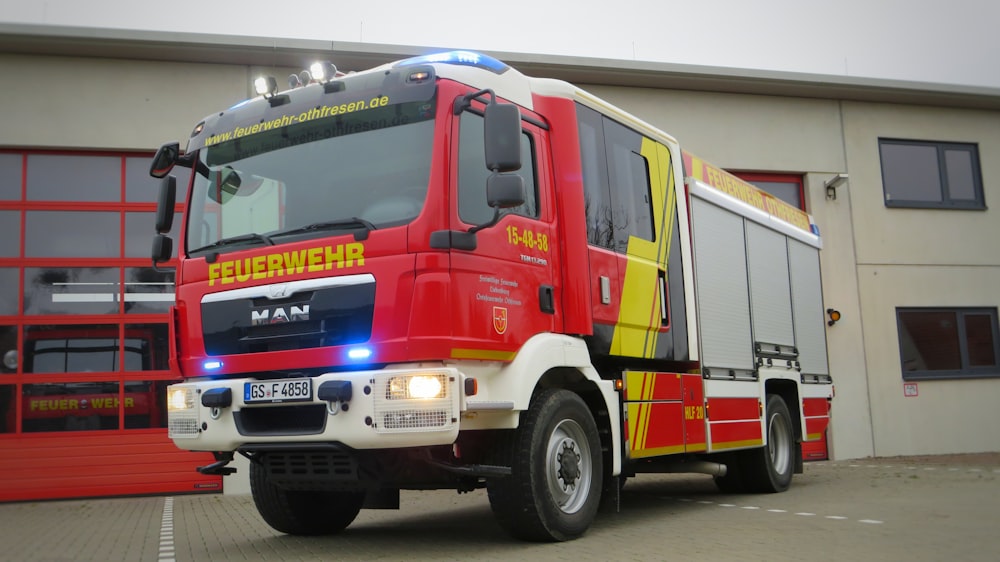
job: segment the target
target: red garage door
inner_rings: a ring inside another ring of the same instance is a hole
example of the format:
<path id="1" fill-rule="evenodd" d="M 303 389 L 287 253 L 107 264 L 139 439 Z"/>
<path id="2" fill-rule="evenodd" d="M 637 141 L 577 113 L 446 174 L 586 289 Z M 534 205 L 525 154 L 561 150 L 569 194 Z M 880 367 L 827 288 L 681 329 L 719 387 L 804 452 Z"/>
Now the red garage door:
<path id="1" fill-rule="evenodd" d="M 199 476 L 194 467 L 211 462 L 211 457 L 178 451 L 166 438 L 165 386 L 177 377 L 168 368 L 167 353 L 171 337 L 167 314 L 173 302 L 173 272 L 151 270 L 149 257 L 156 192 L 154 181 L 147 174 L 149 154 L 20 151 L 0 150 L 0 475 L 0 501 L 49 498 L 220 490 L 221 478 Z"/>

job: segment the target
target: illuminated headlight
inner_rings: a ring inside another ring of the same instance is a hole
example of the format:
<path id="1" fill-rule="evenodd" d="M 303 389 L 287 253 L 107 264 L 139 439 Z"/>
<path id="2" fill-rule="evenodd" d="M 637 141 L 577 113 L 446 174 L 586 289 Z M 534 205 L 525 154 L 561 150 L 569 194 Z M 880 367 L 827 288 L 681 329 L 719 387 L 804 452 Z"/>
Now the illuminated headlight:
<path id="1" fill-rule="evenodd" d="M 387 399 L 393 400 L 404 399 L 417 399 L 426 400 L 446 397 L 447 391 L 447 376 L 443 374 L 417 374 L 396 376 L 390 379 L 387 388 Z"/>
<path id="2" fill-rule="evenodd" d="M 193 409 L 195 405 L 194 389 L 186 388 L 171 388 L 168 392 L 168 411 L 181 411 Z"/>

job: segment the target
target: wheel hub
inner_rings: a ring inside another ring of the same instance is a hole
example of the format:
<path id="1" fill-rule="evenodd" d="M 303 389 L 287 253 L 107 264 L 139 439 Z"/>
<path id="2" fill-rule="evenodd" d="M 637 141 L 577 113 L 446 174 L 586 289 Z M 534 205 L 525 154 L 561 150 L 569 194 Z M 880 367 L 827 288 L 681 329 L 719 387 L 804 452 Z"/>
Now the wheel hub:
<path id="1" fill-rule="evenodd" d="M 557 460 L 559 464 L 558 475 L 565 488 L 574 486 L 580 475 L 580 461 L 582 457 L 576 450 L 576 444 L 570 440 L 564 441 L 557 456 Z"/>

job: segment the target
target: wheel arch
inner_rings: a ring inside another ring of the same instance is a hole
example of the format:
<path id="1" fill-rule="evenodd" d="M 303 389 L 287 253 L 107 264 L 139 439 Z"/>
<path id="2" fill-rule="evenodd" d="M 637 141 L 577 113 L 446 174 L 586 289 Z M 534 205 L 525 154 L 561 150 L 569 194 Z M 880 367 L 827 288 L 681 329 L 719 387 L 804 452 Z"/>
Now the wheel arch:
<path id="1" fill-rule="evenodd" d="M 801 394 L 797 381 L 781 378 L 774 378 L 765 381 L 765 401 L 767 396 L 773 394 L 779 396 L 786 405 L 790 414 L 793 428 L 795 445 L 794 450 L 794 471 L 800 474 L 803 470 L 803 461 L 801 449 L 801 444 L 803 440 L 804 420 L 801 405 Z M 764 436 L 766 446 L 767 433 L 765 429 Z"/>
<path id="2" fill-rule="evenodd" d="M 509 392 L 504 393 L 513 398 L 514 411 L 527 411 L 532 398 L 539 390 L 547 388 L 560 388 L 572 391 L 581 397 L 587 405 L 599 430 L 605 466 L 610 468 L 613 476 L 621 473 L 621 455 L 615 453 L 621 450 L 621 417 L 620 398 L 612 380 L 602 380 L 592 362 L 586 344 L 582 339 L 564 335 L 547 333 L 534 336 L 523 346 L 514 359 L 495 380 L 501 380 Z"/>

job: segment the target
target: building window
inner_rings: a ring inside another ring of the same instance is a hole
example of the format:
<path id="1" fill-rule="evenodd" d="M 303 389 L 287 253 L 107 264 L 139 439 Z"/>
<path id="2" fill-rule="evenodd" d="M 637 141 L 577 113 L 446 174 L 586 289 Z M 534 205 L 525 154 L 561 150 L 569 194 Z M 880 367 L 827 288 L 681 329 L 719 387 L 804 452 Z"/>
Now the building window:
<path id="1" fill-rule="evenodd" d="M 805 211 L 804 193 L 802 176 L 791 174 L 766 174 L 735 172 L 730 172 L 748 182 L 781 200 L 799 209 Z"/>
<path id="2" fill-rule="evenodd" d="M 879 146 L 885 202 L 886 207 L 961 209 L 985 209 L 978 150 L 975 144 L 879 139 Z"/>
<path id="3" fill-rule="evenodd" d="M 897 318 L 903 380 L 990 377 L 1000 376 L 998 365 L 1000 351 L 996 308 L 897 308 Z"/>

